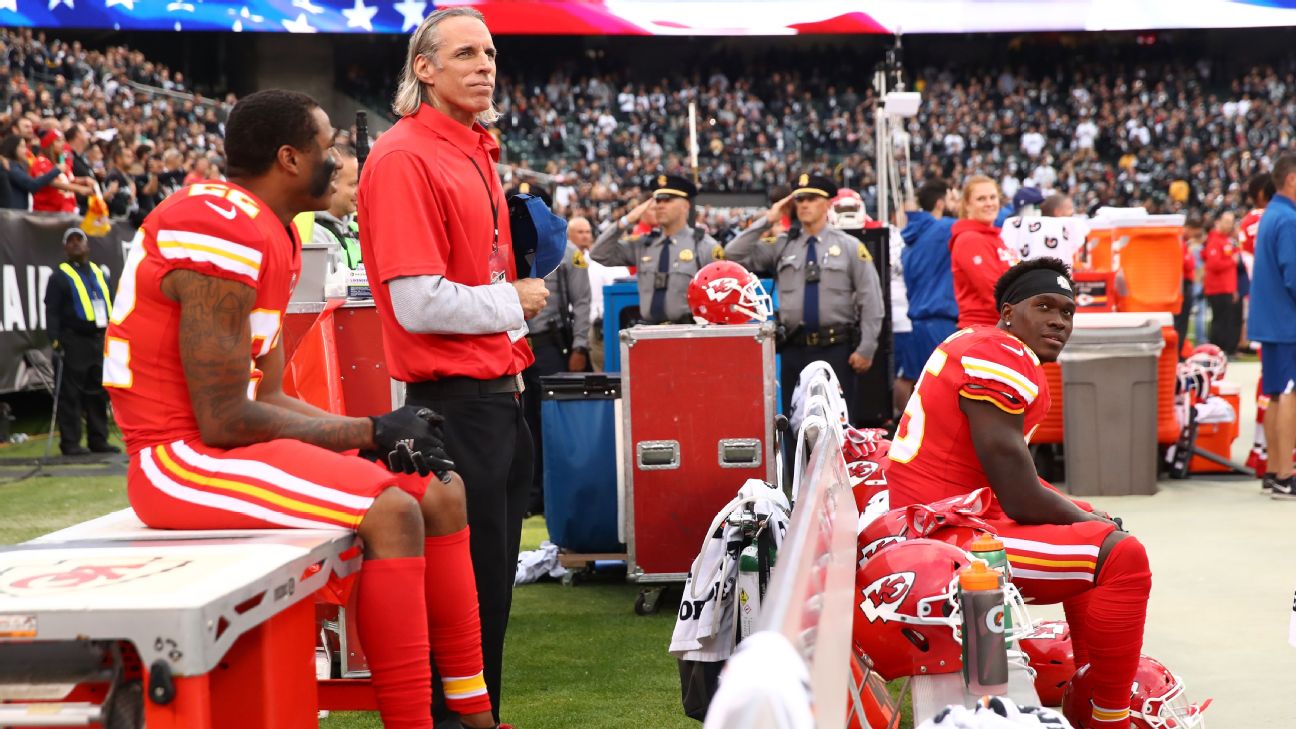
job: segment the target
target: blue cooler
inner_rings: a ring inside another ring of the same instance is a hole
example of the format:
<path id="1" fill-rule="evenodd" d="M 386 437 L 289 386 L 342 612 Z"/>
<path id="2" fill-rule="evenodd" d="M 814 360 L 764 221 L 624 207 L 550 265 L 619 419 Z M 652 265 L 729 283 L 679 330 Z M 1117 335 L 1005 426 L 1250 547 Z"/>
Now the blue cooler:
<path id="1" fill-rule="evenodd" d="M 625 545 L 618 540 L 618 526 L 615 401 L 621 397 L 620 376 L 601 373 L 563 373 L 540 378 L 542 392 L 541 413 L 543 436 L 545 514 L 551 541 L 565 550 L 576 553 L 617 553 L 625 551 Z"/>

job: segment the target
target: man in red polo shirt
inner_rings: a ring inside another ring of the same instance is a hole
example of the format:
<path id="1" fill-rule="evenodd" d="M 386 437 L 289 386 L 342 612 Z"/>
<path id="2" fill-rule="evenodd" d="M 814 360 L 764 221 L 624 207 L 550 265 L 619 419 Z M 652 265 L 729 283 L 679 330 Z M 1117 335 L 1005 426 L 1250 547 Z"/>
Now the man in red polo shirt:
<path id="1" fill-rule="evenodd" d="M 498 719 L 503 648 L 521 531 L 532 473 L 534 447 L 520 400 L 521 372 L 535 359 L 525 341 L 526 321 L 542 309 L 548 293 L 542 278 L 517 280 L 505 197 L 496 168 L 499 146 L 480 122 L 494 121 L 495 46 L 480 13 L 470 8 L 456 7 L 433 12 L 412 34 L 394 108 L 401 119 L 375 143 L 365 165 L 359 186 L 358 213 L 362 254 L 381 321 L 387 361 L 393 377 L 407 383 L 407 403 L 430 407 L 445 417 L 446 446 L 466 484 L 470 545 L 480 609 L 485 680 Z M 446 714 L 439 693 L 433 709 L 439 720 Z"/>

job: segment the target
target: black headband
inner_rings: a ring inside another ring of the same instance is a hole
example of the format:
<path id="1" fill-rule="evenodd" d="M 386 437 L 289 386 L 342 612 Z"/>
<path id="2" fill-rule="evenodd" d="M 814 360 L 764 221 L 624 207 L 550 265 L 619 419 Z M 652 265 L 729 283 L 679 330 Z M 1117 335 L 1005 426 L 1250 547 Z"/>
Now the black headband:
<path id="1" fill-rule="evenodd" d="M 1034 296 L 1045 294 L 1058 294 L 1074 300 L 1075 296 L 1067 277 L 1052 269 L 1036 269 L 1027 272 L 1016 279 L 1005 291 L 999 305 L 1007 304 L 1014 305 Z"/>

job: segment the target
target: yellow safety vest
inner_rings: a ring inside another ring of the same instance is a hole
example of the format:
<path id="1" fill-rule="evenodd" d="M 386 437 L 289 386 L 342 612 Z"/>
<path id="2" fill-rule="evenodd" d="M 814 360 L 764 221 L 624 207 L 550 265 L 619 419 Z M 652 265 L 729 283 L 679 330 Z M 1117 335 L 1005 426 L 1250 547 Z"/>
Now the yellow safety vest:
<path id="1" fill-rule="evenodd" d="M 87 322 L 96 323 L 96 318 L 90 295 L 81 278 L 69 263 L 65 262 L 58 267 L 71 281 L 77 294 L 79 307 L 82 318 Z M 112 311 L 111 296 L 105 279 L 99 267 L 92 262 L 88 262 L 105 304 L 106 313 L 110 316 Z"/>

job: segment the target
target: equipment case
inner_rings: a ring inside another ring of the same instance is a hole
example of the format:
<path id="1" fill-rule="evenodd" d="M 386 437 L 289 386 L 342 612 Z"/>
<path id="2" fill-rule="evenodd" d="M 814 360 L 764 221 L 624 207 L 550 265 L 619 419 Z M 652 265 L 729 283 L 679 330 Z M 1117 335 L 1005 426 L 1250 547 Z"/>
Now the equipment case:
<path id="1" fill-rule="evenodd" d="M 775 482 L 774 434 L 775 401 L 774 324 L 770 322 L 739 325 L 676 325 L 638 326 L 621 331 L 625 506 L 625 533 L 628 546 L 628 578 L 641 583 L 683 582 L 711 520 L 749 477 Z"/>

